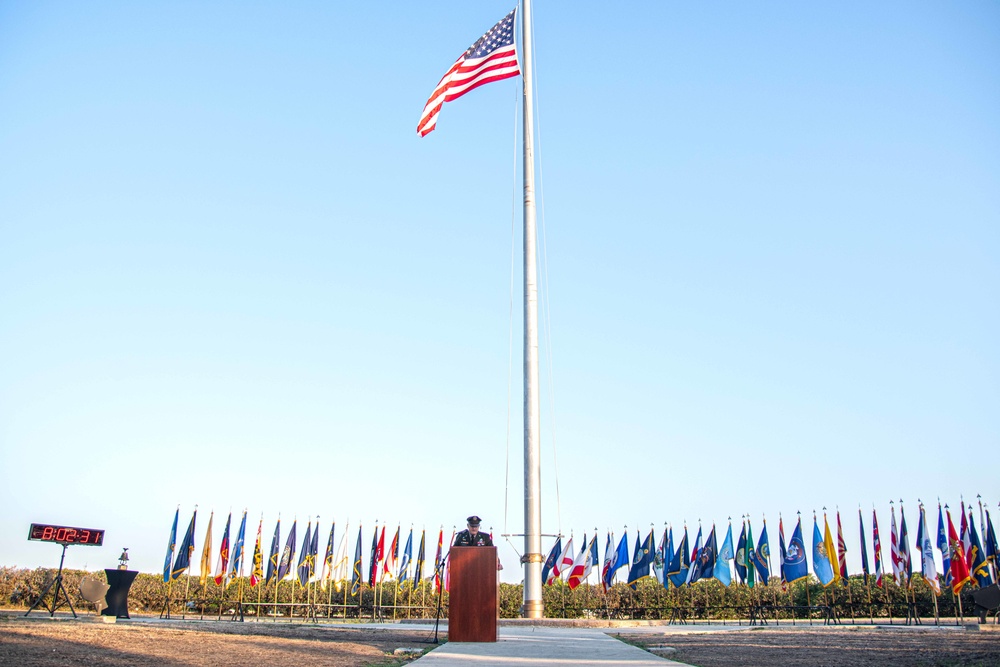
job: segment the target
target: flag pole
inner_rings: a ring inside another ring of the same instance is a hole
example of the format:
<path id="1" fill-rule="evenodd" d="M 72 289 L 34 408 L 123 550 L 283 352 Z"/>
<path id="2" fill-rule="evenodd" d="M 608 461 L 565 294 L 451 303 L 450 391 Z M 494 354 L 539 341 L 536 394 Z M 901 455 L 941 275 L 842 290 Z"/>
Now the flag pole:
<path id="1" fill-rule="evenodd" d="M 533 62 L 531 20 L 531 0 L 522 0 L 521 61 L 523 88 L 523 214 L 524 336 L 523 355 L 524 365 L 524 488 L 525 492 L 524 581 L 522 616 L 526 618 L 542 618 L 544 609 L 542 595 L 541 568 L 544 557 L 541 553 L 540 462 L 540 412 L 538 354 L 538 325 L 535 194 L 534 188 L 533 91 Z"/>
<path id="2" fill-rule="evenodd" d="M 275 587 L 274 610 L 274 614 L 272 618 L 273 622 L 277 622 L 277 615 L 279 599 L 278 594 L 278 587 L 281 579 L 277 577 L 277 572 L 275 572 Z"/>
<path id="3" fill-rule="evenodd" d="M 167 582 L 168 584 L 165 600 L 164 603 L 164 608 L 160 615 L 161 620 L 162 618 L 170 619 L 170 601 L 172 582 L 172 578 Z"/>
<path id="4" fill-rule="evenodd" d="M 182 609 L 182 620 L 185 620 L 189 590 L 191 563 L 194 550 L 194 519 L 192 519 L 192 545 L 189 550 L 188 561 L 185 576 L 185 584 L 184 603 Z M 196 503 L 194 510 L 195 517 L 196 517 L 198 506 Z"/>
<path id="5" fill-rule="evenodd" d="M 771 563 L 770 548 L 770 535 L 768 535 L 767 563 L 767 567 L 769 574 L 767 586 L 771 589 L 772 595 L 772 605 L 777 608 L 777 592 L 771 583 L 771 579 L 773 576 L 773 572 Z M 766 518 L 762 513 L 762 524 L 766 532 Z M 774 611 L 776 626 L 778 622 L 776 608 Z"/>
<path id="6" fill-rule="evenodd" d="M 809 624 L 812 625 L 811 604 L 811 593 L 810 591 L 811 587 L 808 572 L 805 578 L 805 583 L 807 599 L 807 615 L 809 620 Z"/>
<path id="7" fill-rule="evenodd" d="M 189 592 L 190 578 L 190 568 L 191 570 L 190 558 L 187 569 L 186 567 L 185 579 L 185 583 L 184 604 L 182 610 L 182 620 L 184 620 L 186 615 L 187 604 Z"/>
<path id="8" fill-rule="evenodd" d="M 332 612 L 332 598 L 333 592 L 332 571 L 330 581 L 326 582 L 328 588 L 327 619 L 331 618 Z"/>
<path id="9" fill-rule="evenodd" d="M 240 621 L 243 622 L 244 618 L 243 607 L 244 585 L 244 579 L 242 575 L 243 555 L 243 552 L 245 545 L 241 549 L 240 559 L 241 557 L 240 568 L 240 572 L 235 574 L 238 578 L 238 597 L 237 612 L 239 615 Z M 236 620 L 235 613 L 233 620 Z"/>

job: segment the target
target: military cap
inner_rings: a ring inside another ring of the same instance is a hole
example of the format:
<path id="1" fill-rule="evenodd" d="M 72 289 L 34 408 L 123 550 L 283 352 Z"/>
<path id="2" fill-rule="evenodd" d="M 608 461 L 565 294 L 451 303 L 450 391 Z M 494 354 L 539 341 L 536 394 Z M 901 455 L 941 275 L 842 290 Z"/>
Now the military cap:
<path id="1" fill-rule="evenodd" d="M 473 526 L 477 526 L 481 524 L 481 518 L 475 515 L 473 515 L 469 517 L 468 516 L 467 521 L 468 525 Z"/>

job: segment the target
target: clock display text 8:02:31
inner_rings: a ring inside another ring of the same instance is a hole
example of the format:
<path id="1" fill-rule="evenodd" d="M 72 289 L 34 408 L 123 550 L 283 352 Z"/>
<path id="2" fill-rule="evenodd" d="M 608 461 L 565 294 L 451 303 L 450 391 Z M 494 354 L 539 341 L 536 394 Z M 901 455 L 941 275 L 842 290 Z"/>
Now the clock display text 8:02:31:
<path id="1" fill-rule="evenodd" d="M 76 544 L 98 546 L 102 546 L 105 531 L 101 529 L 92 529 L 32 523 L 30 529 L 28 539 L 66 544 Z"/>

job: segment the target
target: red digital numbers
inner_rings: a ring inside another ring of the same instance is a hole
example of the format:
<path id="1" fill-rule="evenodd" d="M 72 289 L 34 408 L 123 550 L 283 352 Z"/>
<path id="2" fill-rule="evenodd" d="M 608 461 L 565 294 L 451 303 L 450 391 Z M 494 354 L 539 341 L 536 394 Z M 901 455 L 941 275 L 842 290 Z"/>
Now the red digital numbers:
<path id="1" fill-rule="evenodd" d="M 101 546 L 103 542 L 104 530 L 89 529 L 43 524 L 31 524 L 28 540 L 33 540 L 53 542 L 63 544 L 79 544 Z"/>

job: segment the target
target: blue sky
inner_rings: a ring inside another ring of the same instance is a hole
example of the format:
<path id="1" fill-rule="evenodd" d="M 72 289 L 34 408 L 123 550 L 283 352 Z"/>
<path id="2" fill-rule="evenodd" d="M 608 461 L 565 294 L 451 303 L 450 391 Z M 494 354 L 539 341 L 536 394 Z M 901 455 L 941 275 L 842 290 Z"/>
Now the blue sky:
<path id="1" fill-rule="evenodd" d="M 31 521 L 107 528 L 107 547 L 70 549 L 69 566 L 110 567 L 124 545 L 140 570 L 159 569 L 173 509 L 264 514 L 266 536 L 277 517 L 345 521 L 447 529 L 475 512 L 497 531 L 522 532 L 519 265 L 511 320 L 512 215 L 519 224 L 515 121 L 519 78 L 486 86 L 445 107 L 436 131 L 422 140 L 414 132 L 423 103 L 451 61 L 511 8 L 497 3 L 270 4 L 9 2 L 0 7 L 0 412 L 2 564 L 55 566 L 59 550 L 23 539 Z M 890 499 L 957 502 L 980 494 L 996 508 L 1000 387 L 1000 10 L 995 3 L 768 4 L 635 2 L 626 6 L 541 1 L 534 5 L 547 334 L 543 340 L 543 525 L 546 533 L 688 524 L 820 510 L 878 509 L 885 533 Z M 518 579 L 515 550 L 504 546 L 505 579 Z M 844 520 L 857 566 L 856 519 Z M 508 373 L 512 377 L 507 485 Z"/>

